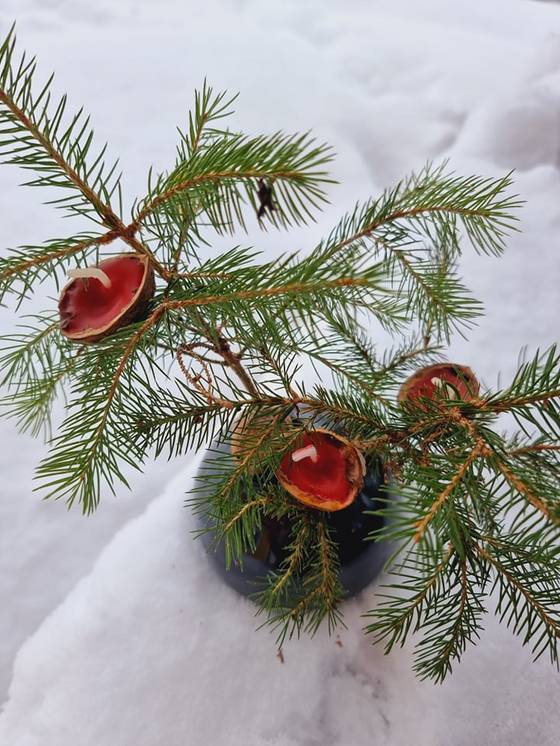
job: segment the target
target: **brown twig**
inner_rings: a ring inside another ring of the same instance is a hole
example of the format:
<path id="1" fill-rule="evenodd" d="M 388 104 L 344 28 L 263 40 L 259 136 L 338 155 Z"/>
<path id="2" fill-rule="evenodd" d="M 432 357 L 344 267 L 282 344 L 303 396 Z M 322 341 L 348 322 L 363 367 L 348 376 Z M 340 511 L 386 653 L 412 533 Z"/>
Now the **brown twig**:
<path id="1" fill-rule="evenodd" d="M 48 254 L 23 261 L 8 268 L 0 274 L 0 282 L 3 281 L 32 267 L 41 265 L 55 260 L 61 258 L 71 256 L 85 250 L 91 246 L 108 244 L 120 236 L 117 231 L 111 230 L 102 235 L 87 239 L 72 246 L 56 250 Z"/>
<path id="2" fill-rule="evenodd" d="M 526 454 L 538 452 L 549 451 L 560 451 L 560 445 L 546 444 L 534 444 L 512 450 L 508 452 L 508 455 L 513 457 Z"/>
<path id="3" fill-rule="evenodd" d="M 511 486 L 521 494 L 538 510 L 550 520 L 555 523 L 560 523 L 560 519 L 553 515 L 545 502 L 535 495 L 529 487 L 518 477 L 512 472 L 508 465 L 499 458 L 495 452 L 492 452 L 496 466 Z"/>
<path id="4" fill-rule="evenodd" d="M 99 196 L 80 176 L 69 164 L 54 144 L 37 126 L 5 91 L 0 88 L 0 101 L 11 111 L 13 115 L 36 140 L 68 178 L 83 195 L 86 201 L 90 203 L 106 225 L 114 235 L 111 241 L 118 237 L 122 239 L 137 252 L 148 257 L 155 270 L 163 277 L 167 276 L 167 271 L 157 260 L 149 249 L 139 240 L 134 235 L 137 229 L 133 224 L 126 226 L 112 209 L 110 205 L 104 202 Z"/>
<path id="5" fill-rule="evenodd" d="M 193 343 L 188 345 L 183 345 L 178 348 L 176 352 L 176 357 L 180 368 L 183 374 L 190 384 L 200 393 L 204 396 L 209 404 L 218 404 L 223 407 L 231 409 L 234 405 L 230 402 L 215 396 L 213 393 L 214 380 L 211 371 L 209 362 L 205 356 L 198 354 L 195 350 L 199 343 Z M 199 362 L 204 372 L 204 377 L 200 374 L 193 374 L 184 363 L 183 359 L 183 355 L 187 355 Z M 206 344 L 201 343 L 204 347 Z"/>
<path id="6" fill-rule="evenodd" d="M 482 411 L 500 412 L 507 411 L 513 407 L 518 407 L 533 404 L 542 401 L 546 401 L 560 397 L 560 388 L 550 392 L 542 392 L 542 393 L 498 401 L 494 403 L 490 401 L 482 399 L 475 399 L 469 402 L 473 406 Z"/>
<path id="7" fill-rule="evenodd" d="M 224 535 L 241 519 L 244 514 L 252 508 L 262 505 L 266 504 L 268 502 L 268 498 L 264 497 L 261 497 L 245 503 L 242 507 L 237 513 L 224 527 L 222 531 Z"/>
<path id="8" fill-rule="evenodd" d="M 237 376 L 242 382 L 247 392 L 252 395 L 259 395 L 258 389 L 249 373 L 243 365 L 241 361 L 241 354 L 233 352 L 227 339 L 218 330 L 217 337 L 217 344 L 215 350 L 223 359 L 228 366 L 235 372 Z"/>
<path id="9" fill-rule="evenodd" d="M 485 442 L 480 438 L 465 460 L 460 466 L 451 480 L 444 489 L 437 497 L 424 517 L 416 523 L 417 530 L 414 536 L 414 540 L 417 544 L 422 538 L 429 525 L 437 513 L 447 500 L 453 491 L 460 483 L 469 469 L 476 459 L 484 455 L 487 449 Z"/>

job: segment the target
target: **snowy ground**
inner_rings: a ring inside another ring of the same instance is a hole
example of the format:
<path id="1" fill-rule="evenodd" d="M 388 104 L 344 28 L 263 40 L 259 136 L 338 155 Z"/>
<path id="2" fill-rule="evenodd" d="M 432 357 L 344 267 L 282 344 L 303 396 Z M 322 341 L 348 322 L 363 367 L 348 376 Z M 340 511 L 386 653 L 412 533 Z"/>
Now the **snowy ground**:
<path id="1" fill-rule="evenodd" d="M 250 0 L 133 2 L 128 0 L 3 0 L 0 9 L 0 33 L 17 17 L 22 44 L 39 55 L 43 71 L 57 70 L 58 85 L 91 112 L 100 140 L 110 139 L 113 153 L 121 156 L 130 198 L 142 191 L 148 166 L 169 164 L 173 156 L 175 124 L 182 121 L 193 90 L 206 75 L 215 85 L 241 91 L 236 122 L 251 131 L 312 129 L 337 147 L 334 175 L 343 183 L 332 191 L 332 204 L 316 227 L 261 239 L 268 252 L 308 246 L 359 198 L 377 191 L 428 160 L 450 158 L 456 171 L 497 175 L 515 167 L 518 192 L 527 200 L 520 234 L 513 238 L 507 256 L 501 261 L 465 256 L 464 277 L 486 305 L 487 319 L 469 338 L 453 343 L 453 357 L 472 366 L 489 385 L 512 373 L 522 344 L 546 346 L 557 339 L 560 273 L 557 236 L 560 225 L 560 11 L 556 5 L 502 0 L 471 2 L 362 0 L 267 3 Z M 190 463 L 156 464 L 135 480 L 133 493 L 105 500 L 95 517 L 86 519 L 32 493 L 31 472 L 42 448 L 2 421 L 0 431 L 3 486 L 0 496 L 0 701 L 6 699 L 0 722 L 0 746 L 126 746 L 236 744 L 287 746 L 387 744 L 554 744 L 560 727 L 558 675 L 543 662 L 531 667 L 529 654 L 489 619 L 487 634 L 442 688 L 416 682 L 410 672 L 407 650 L 386 658 L 359 635 L 365 599 L 349 603 L 342 649 L 325 636 L 288 646 L 284 666 L 276 659 L 272 637 L 254 630 L 251 606 L 216 581 L 200 548 L 189 540 L 190 519 L 181 504 L 194 467 Z M 20 175 L 5 168 L 0 173 L 2 197 L 1 247 L 39 240 L 64 230 L 36 194 L 13 189 Z M 6 314 L 0 321 L 3 330 L 13 322 Z"/>

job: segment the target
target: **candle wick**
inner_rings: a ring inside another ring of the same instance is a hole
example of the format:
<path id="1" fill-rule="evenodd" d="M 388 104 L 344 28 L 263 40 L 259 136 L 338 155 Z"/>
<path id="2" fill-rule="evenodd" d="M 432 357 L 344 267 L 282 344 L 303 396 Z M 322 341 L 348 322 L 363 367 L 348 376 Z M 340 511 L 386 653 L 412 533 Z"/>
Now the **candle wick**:
<path id="1" fill-rule="evenodd" d="M 310 458 L 314 464 L 318 459 L 318 455 L 317 450 L 314 445 L 309 445 L 293 452 L 291 457 L 294 462 L 298 462 L 306 458 Z"/>
<path id="2" fill-rule="evenodd" d="M 86 279 L 96 279 L 100 281 L 105 288 L 110 288 L 112 283 L 108 275 L 104 271 L 97 267 L 89 267 L 85 268 L 80 268 L 72 269 L 67 272 L 67 276 L 71 279 L 81 278 Z"/>
<path id="3" fill-rule="evenodd" d="M 437 377 L 431 378 L 431 382 L 435 387 L 440 389 L 445 396 L 450 399 L 458 399 L 457 393 L 455 389 L 452 385 L 445 381 Z"/>

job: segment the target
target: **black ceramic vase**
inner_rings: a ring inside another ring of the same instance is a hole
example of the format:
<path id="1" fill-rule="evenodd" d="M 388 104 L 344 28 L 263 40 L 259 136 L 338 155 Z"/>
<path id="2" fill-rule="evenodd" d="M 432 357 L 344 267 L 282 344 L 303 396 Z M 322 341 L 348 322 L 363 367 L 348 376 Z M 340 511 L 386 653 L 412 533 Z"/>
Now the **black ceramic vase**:
<path id="1" fill-rule="evenodd" d="M 327 521 L 332 528 L 331 535 L 339 546 L 340 579 L 346 598 L 353 596 L 366 587 L 380 572 L 387 556 L 386 543 L 367 540 L 368 534 L 382 526 L 382 518 L 369 512 L 381 508 L 380 498 L 387 499 L 387 493 L 380 490 L 384 485 L 382 468 L 378 457 L 367 462 L 363 488 L 350 506 L 338 511 L 327 513 Z M 233 565 L 226 570 L 225 551 L 221 543 L 216 545 L 215 536 L 210 532 L 202 533 L 201 538 L 218 573 L 227 584 L 243 595 L 254 594 L 262 585 L 262 581 L 268 572 L 277 570 L 286 556 L 291 539 L 290 524 L 283 521 L 266 519 L 258 536 L 254 553 L 244 555 L 243 566 Z M 203 473 L 206 465 L 215 457 L 217 452 L 227 454 L 233 459 L 229 444 L 214 444 L 201 463 L 198 474 Z M 197 498 L 204 495 L 203 481 L 197 488 Z"/>

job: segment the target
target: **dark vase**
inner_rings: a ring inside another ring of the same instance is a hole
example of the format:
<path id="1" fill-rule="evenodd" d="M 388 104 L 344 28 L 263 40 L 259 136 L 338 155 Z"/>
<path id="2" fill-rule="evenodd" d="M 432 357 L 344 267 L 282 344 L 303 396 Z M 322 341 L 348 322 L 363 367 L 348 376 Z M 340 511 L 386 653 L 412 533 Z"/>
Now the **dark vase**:
<path id="1" fill-rule="evenodd" d="M 347 508 L 327 514 L 327 520 L 332 529 L 331 534 L 339 548 L 340 572 L 339 577 L 347 599 L 366 587 L 380 572 L 388 555 L 386 543 L 367 539 L 369 534 L 383 525 L 383 519 L 379 516 L 368 513 L 381 507 L 380 499 L 387 499 L 387 493 L 382 491 L 384 484 L 383 471 L 379 459 L 375 457 L 367 462 L 363 488 L 353 503 Z M 256 548 L 253 553 L 244 555 L 242 567 L 234 565 L 227 569 L 223 543 L 216 544 L 213 532 L 202 532 L 201 538 L 218 573 L 227 584 L 243 595 L 251 595 L 258 591 L 267 573 L 278 569 L 287 555 L 291 537 L 289 522 L 269 519 L 265 519 L 262 529 L 256 539 Z M 216 443 L 200 464 L 199 475 L 203 473 L 217 452 L 231 454 L 230 445 Z M 198 497 L 203 496 L 205 489 L 210 495 L 210 488 L 200 481 L 197 490 Z M 199 516 L 200 524 L 204 528 L 204 518 Z"/>

